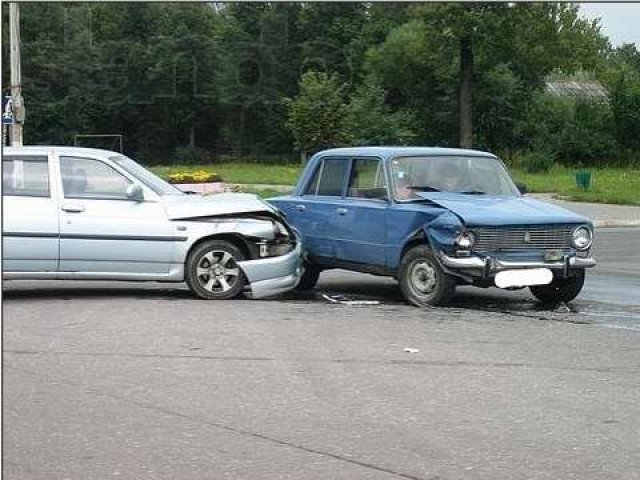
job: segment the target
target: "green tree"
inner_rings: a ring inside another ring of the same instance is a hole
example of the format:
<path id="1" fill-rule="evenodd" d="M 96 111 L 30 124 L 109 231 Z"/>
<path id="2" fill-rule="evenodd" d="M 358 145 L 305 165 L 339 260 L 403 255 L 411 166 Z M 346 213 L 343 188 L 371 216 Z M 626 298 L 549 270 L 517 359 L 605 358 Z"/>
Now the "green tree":
<path id="1" fill-rule="evenodd" d="M 420 19 L 414 19 L 392 30 L 383 43 L 370 49 L 367 53 L 365 67 L 370 77 L 386 91 L 386 103 L 394 110 L 408 109 L 415 118 L 416 142 L 445 146 L 457 144 L 456 129 L 457 119 L 452 111 L 451 104 L 455 102 L 456 88 L 451 84 L 457 67 L 449 61 L 441 61 L 440 45 L 437 35 L 431 33 Z"/>
<path id="2" fill-rule="evenodd" d="M 393 112 L 389 106 L 385 104 L 385 91 L 378 85 L 371 83 L 365 83 L 358 88 L 351 97 L 346 113 L 344 124 L 344 129 L 350 144 L 359 145 L 404 145 L 412 143 L 416 136 L 414 129 L 415 120 L 409 112 L 405 111 Z"/>
<path id="3" fill-rule="evenodd" d="M 286 125 L 291 131 L 303 159 L 309 154 L 325 148 L 340 146 L 345 142 L 346 138 L 343 128 L 347 107 L 345 103 L 345 86 L 336 74 L 329 75 L 323 72 L 315 72 L 311 71 L 302 75 L 300 82 L 300 91 L 296 98 L 287 100 L 288 110 L 288 119 Z"/>
<path id="4" fill-rule="evenodd" d="M 640 150 L 640 73 L 626 69 L 622 69 L 618 72 L 617 79 L 611 84 L 611 106 L 614 118 L 616 133 L 616 137 L 621 146 L 629 149 Z"/>
<path id="5" fill-rule="evenodd" d="M 412 20 L 391 31 L 382 45 L 372 48 L 367 57 L 367 69 L 389 92 L 389 102 L 396 107 L 410 108 L 420 121 L 419 137 L 431 143 L 470 146 L 471 131 L 477 142 L 495 144 L 498 139 L 485 129 L 500 124 L 503 131 L 516 120 L 523 103 L 515 101 L 514 92 L 518 91 L 525 104 L 535 90 L 543 85 L 544 77 L 554 68 L 561 67 L 569 72 L 580 68 L 598 71 L 602 68 L 602 59 L 607 46 L 606 39 L 600 34 L 598 23 L 584 20 L 578 16 L 578 7 L 565 4 L 502 4 L 474 3 L 470 4 L 425 4 L 414 7 Z M 507 82 L 509 100 L 501 99 L 502 108 L 480 109 L 477 100 L 487 106 L 486 99 L 495 95 L 495 83 Z M 493 147 L 514 148 L 519 139 L 507 138 Z"/>

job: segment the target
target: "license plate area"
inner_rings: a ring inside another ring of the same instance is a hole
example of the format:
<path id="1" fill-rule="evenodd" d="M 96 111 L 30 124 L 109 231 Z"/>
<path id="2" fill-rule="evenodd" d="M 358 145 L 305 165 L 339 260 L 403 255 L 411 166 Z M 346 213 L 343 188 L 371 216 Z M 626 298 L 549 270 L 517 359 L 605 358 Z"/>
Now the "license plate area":
<path id="1" fill-rule="evenodd" d="M 545 250 L 544 255 L 544 260 L 548 262 L 557 262 L 563 259 L 564 257 L 564 253 L 562 250 L 552 249 L 548 249 L 550 250 Z"/>
<path id="2" fill-rule="evenodd" d="M 553 278 L 553 274 L 551 270 L 546 268 L 532 268 L 530 269 L 506 270 L 497 273 L 494 280 L 497 287 L 502 288 L 506 288 L 523 287 L 535 285 L 543 285 L 551 283 Z"/>

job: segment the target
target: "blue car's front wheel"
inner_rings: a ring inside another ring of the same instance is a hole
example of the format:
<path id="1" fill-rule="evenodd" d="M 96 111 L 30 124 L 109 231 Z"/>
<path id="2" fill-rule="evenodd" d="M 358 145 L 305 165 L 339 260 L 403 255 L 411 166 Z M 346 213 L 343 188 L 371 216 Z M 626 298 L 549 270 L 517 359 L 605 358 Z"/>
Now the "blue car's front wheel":
<path id="1" fill-rule="evenodd" d="M 421 307 L 445 304 L 455 292 L 455 280 L 449 275 L 444 272 L 430 249 L 425 245 L 419 245 L 407 251 L 403 257 L 399 268 L 398 277 L 401 290 L 407 301 L 412 304 Z"/>

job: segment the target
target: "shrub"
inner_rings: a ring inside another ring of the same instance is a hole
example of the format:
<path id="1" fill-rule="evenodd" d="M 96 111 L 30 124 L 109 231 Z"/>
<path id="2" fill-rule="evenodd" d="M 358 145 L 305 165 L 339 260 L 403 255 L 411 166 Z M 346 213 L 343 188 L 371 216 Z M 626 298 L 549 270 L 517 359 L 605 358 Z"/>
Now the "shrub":
<path id="1" fill-rule="evenodd" d="M 345 94 L 346 85 L 342 83 L 337 74 L 328 75 L 327 73 L 310 71 L 303 74 L 300 79 L 298 95 L 293 99 L 284 99 L 288 109 L 288 115 L 286 125 L 295 139 L 297 148 L 302 152 L 312 153 L 325 148 L 339 146 L 345 143 L 345 134 L 342 130 L 342 123 L 346 113 Z"/>
<path id="2" fill-rule="evenodd" d="M 597 102 L 585 99 L 563 98 L 554 98 L 543 93 L 535 96 L 524 121 L 518 127 L 523 137 L 529 140 L 529 148 L 534 151 L 542 150 L 553 153 L 558 162 L 568 166 L 596 166 L 607 162 L 617 157 L 620 149 L 615 137 L 615 126 L 611 106 L 606 102 Z"/>
<path id="3" fill-rule="evenodd" d="M 351 98 L 348 106 L 343 128 L 346 133 L 350 143 L 357 145 L 409 145 L 416 136 L 413 127 L 416 122 L 412 115 L 404 110 L 393 112 L 385 102 L 386 93 L 382 87 L 373 83 L 366 83 L 358 88 Z"/>
<path id="4" fill-rule="evenodd" d="M 555 157 L 553 153 L 546 151 L 541 151 L 530 151 L 521 156 L 520 161 L 520 165 L 527 173 L 546 173 L 555 165 Z"/>

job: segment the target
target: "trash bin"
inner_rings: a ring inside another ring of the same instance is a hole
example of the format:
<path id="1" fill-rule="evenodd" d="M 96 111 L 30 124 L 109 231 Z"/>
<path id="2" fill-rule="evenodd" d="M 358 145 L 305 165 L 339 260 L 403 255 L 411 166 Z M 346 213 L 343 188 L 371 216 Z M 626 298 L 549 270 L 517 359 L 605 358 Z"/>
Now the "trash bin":
<path id="1" fill-rule="evenodd" d="M 590 171 L 582 170 L 577 172 L 575 177 L 576 179 L 576 186 L 585 190 L 589 190 L 591 185 L 591 181 L 592 175 Z"/>

